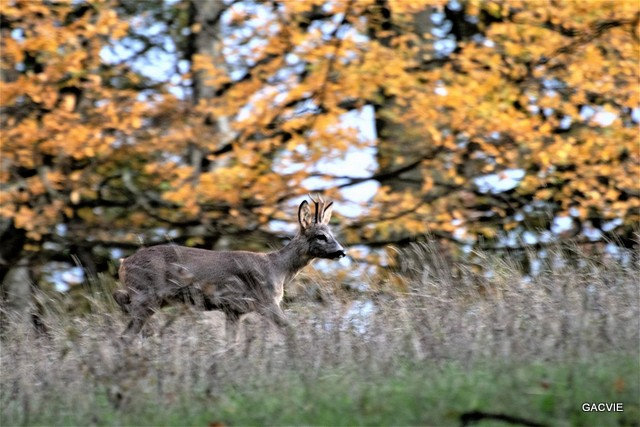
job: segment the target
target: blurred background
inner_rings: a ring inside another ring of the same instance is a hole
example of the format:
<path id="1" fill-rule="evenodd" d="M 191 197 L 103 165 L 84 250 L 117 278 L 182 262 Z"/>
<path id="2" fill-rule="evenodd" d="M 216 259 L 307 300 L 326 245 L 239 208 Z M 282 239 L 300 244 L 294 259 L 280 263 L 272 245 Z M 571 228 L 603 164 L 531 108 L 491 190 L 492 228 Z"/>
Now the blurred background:
<path id="1" fill-rule="evenodd" d="M 467 425 L 480 421 L 543 425 L 638 425 L 640 394 L 639 356 L 640 104 L 639 82 L 640 8 L 638 1 L 343 0 L 251 1 L 225 0 L 0 0 L 0 425 Z M 147 245 L 170 243 L 212 249 L 270 250 L 281 247 L 297 232 L 296 207 L 311 192 L 336 201 L 331 226 L 350 256 L 340 261 L 314 262 L 288 287 L 283 306 L 296 334 L 286 337 L 251 313 L 243 320 L 238 347 L 225 348 L 223 314 L 168 307 L 153 315 L 143 336 L 121 340 L 125 320 L 112 298 L 120 259 Z M 590 401 L 622 404 L 625 412 L 595 413 L 583 409 Z"/>
<path id="2" fill-rule="evenodd" d="M 634 244 L 640 218 L 639 142 L 640 102 L 638 87 L 639 7 L 636 1 L 543 2 L 539 1 L 382 0 L 269 2 L 205 0 L 33 1 L 1 0 L 1 69 L 0 276 L 4 295 L 28 294 L 34 287 L 56 292 L 72 292 L 98 276 L 113 277 L 118 259 L 143 246 L 167 242 L 210 249 L 267 250 L 281 246 L 296 231 L 295 208 L 308 193 L 320 193 L 337 201 L 333 225 L 352 256 L 340 265 L 318 263 L 320 272 L 341 271 L 343 285 L 352 271 L 383 276 L 397 265 L 397 249 L 421 241 L 438 242 L 441 253 L 478 271 L 488 267 L 474 260 L 475 251 L 508 252 L 527 274 L 535 274 L 548 246 L 570 239 L 588 250 L 624 258 Z"/>

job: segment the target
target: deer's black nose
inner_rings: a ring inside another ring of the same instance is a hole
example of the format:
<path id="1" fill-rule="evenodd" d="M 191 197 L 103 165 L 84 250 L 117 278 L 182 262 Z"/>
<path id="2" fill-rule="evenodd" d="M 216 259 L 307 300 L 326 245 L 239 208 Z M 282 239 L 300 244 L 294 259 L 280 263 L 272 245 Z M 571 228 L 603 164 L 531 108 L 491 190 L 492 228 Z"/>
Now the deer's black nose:
<path id="1" fill-rule="evenodd" d="M 338 259 L 343 257 L 346 256 L 346 251 L 340 246 L 339 245 L 337 249 L 330 252 L 327 252 L 324 258 L 333 259 Z"/>

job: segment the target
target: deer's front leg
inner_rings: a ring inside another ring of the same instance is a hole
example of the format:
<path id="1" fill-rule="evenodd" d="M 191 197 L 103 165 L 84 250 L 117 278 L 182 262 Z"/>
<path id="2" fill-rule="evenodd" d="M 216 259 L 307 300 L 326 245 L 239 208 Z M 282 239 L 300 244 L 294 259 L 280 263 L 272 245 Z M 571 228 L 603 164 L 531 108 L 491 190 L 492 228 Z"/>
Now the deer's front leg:
<path id="1" fill-rule="evenodd" d="M 225 338 L 227 347 L 229 348 L 233 347 L 238 344 L 239 334 L 239 324 L 240 316 L 238 313 L 227 311 L 225 311 L 225 315 L 226 319 L 225 324 Z"/>
<path id="2" fill-rule="evenodd" d="M 291 325 L 284 313 L 282 309 L 277 304 L 273 303 L 264 306 L 259 309 L 260 314 L 261 314 L 274 323 L 279 327 L 286 330 L 291 329 Z"/>
<path id="3" fill-rule="evenodd" d="M 298 358 L 297 345 L 294 328 L 291 323 L 286 317 L 279 305 L 274 302 L 274 303 L 264 306 L 260 311 L 261 314 L 279 327 L 283 333 L 285 338 L 285 344 L 287 351 L 292 363 L 295 363 Z"/>

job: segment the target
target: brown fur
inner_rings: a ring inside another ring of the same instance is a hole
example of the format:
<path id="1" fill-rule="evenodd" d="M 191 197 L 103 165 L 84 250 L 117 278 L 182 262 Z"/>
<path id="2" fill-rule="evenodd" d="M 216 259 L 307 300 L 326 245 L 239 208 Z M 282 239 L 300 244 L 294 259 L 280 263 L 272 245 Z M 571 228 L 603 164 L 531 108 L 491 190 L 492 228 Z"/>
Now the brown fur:
<path id="1" fill-rule="evenodd" d="M 119 277 L 123 287 L 114 293 L 114 298 L 131 320 L 125 332 L 139 332 L 148 318 L 161 306 L 183 302 L 207 310 L 222 310 L 227 318 L 228 335 L 234 335 L 237 321 L 241 315 L 256 311 L 280 326 L 287 326 L 288 322 L 280 307 L 285 285 L 306 265 L 314 258 L 337 258 L 345 255 L 344 250 L 333 236 L 327 224 L 331 213 L 330 205 L 316 203 L 316 216 L 318 220 L 312 222 L 308 203 L 304 200 L 299 209 L 300 230 L 288 245 L 277 251 L 266 253 L 258 253 L 243 251 L 215 251 L 172 245 L 160 245 L 141 249 L 120 263 Z"/>

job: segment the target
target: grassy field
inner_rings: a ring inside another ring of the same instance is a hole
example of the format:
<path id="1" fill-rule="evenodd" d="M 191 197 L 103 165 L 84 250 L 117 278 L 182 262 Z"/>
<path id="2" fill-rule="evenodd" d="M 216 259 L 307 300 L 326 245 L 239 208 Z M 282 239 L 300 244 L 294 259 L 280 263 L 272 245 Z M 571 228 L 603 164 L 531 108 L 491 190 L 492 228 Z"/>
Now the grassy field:
<path id="1" fill-rule="evenodd" d="M 5 402 L 2 425 L 24 424 L 39 425 L 193 425 L 204 426 L 217 423 L 241 425 L 458 425 L 464 420 L 480 416 L 486 426 L 505 418 L 550 425 L 636 425 L 640 415 L 638 404 L 637 358 L 614 355 L 601 355 L 591 360 L 575 362 L 499 364 L 494 362 L 478 362 L 466 367 L 458 362 L 397 366 L 389 373 L 366 373 L 356 367 L 329 370 L 319 375 L 310 376 L 294 371 L 271 377 L 261 377 L 238 386 L 222 387 L 213 395 L 205 389 L 194 388 L 166 394 L 161 399 L 154 391 L 158 384 L 149 384 L 149 389 L 130 397 L 127 403 L 119 406 L 115 397 L 105 388 L 95 383 L 92 393 L 72 398 L 62 390 L 30 409 L 30 416 L 25 418 L 25 401 Z M 623 402 L 623 413 L 581 412 L 583 402 Z"/>
<path id="2" fill-rule="evenodd" d="M 323 304 L 299 302 L 288 305 L 287 313 L 296 327 L 295 339 L 288 339 L 253 315 L 245 320 L 242 344 L 230 350 L 224 349 L 221 314 L 188 311 L 174 317 L 176 310 L 156 315 L 148 336 L 124 342 L 119 336 L 124 320 L 106 303 L 93 303 L 93 312 L 82 316 L 69 316 L 61 310 L 50 310 L 45 319 L 50 333 L 46 337 L 12 324 L 4 331 L 1 356 L 0 425 L 307 425 L 502 425 L 506 422 L 534 425 L 637 425 L 640 419 L 639 294 L 638 269 L 605 259 L 560 259 L 533 278 L 522 277 L 509 263 L 491 259 L 493 275 L 480 281 L 441 267 L 428 251 L 417 251 L 407 264 L 411 284 L 403 293 L 375 292 L 367 298 L 368 310 L 356 309 L 361 302 L 334 301 Z M 582 412 L 582 403 L 622 402 L 625 412 L 611 413 Z"/>

